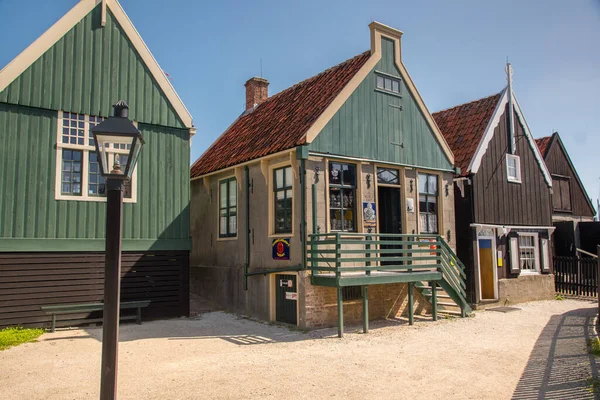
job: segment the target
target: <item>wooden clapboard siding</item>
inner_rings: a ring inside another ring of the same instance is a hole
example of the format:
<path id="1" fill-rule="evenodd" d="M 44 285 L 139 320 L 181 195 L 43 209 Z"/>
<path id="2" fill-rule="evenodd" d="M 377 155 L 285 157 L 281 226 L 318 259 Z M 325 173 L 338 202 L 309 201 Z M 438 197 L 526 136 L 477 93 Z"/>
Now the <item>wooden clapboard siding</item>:
<path id="1" fill-rule="evenodd" d="M 592 217 L 595 215 L 595 211 L 573 165 L 560 137 L 555 133 L 552 138 L 551 143 L 545 155 L 545 162 L 549 171 L 553 175 L 559 175 L 568 178 L 570 188 L 572 212 L 567 214 L 557 210 L 556 213 L 568 215 Z M 553 196 L 556 196 L 558 191 L 554 190 Z"/>
<path id="2" fill-rule="evenodd" d="M 33 108 L 0 103 L 0 165 L 0 232 L 0 251 L 100 251 L 104 248 L 105 214 L 106 202 L 66 200 L 55 200 L 55 176 L 57 112 Z M 164 249 L 185 250 L 190 248 L 189 231 L 189 135 L 188 130 L 144 124 L 138 124 L 146 142 L 138 162 L 137 202 L 123 204 L 123 240 L 127 250 L 146 251 L 157 243 Z M 76 239 L 73 241 L 61 241 L 56 239 Z M 52 244 L 44 243 L 45 238 Z"/>
<path id="3" fill-rule="evenodd" d="M 44 314 L 39 307 L 46 305 L 99 302 L 103 301 L 104 268 L 104 253 L 0 253 L 0 328 L 15 325 L 47 327 L 51 320 L 51 316 Z M 122 256 L 122 275 L 121 301 L 150 300 L 150 306 L 142 311 L 144 317 L 169 317 L 189 315 L 188 289 L 189 283 L 188 252 L 182 251 L 144 253 L 125 252 Z M 86 318 L 97 317 L 102 313 L 92 313 L 72 314 L 59 317 L 59 326 L 75 325 L 84 322 Z"/>
<path id="4" fill-rule="evenodd" d="M 426 120 L 415 99 L 411 94 L 400 71 L 394 63 L 394 41 L 383 37 L 382 42 L 382 58 L 325 126 L 309 146 L 309 151 L 339 155 L 357 157 L 399 164 L 446 170 L 453 170 L 454 167 L 447 158 L 438 140 Z M 400 78 L 400 96 L 376 90 L 376 71 Z"/>
<path id="5" fill-rule="evenodd" d="M 483 157 L 481 165 L 477 173 L 473 175 L 474 205 L 474 222 L 480 223 L 508 225 L 552 226 L 552 214 L 550 192 L 532 148 L 525 134 L 519 118 L 515 115 L 516 153 L 520 158 L 522 183 L 508 183 L 505 156 L 509 152 L 507 106 Z"/>

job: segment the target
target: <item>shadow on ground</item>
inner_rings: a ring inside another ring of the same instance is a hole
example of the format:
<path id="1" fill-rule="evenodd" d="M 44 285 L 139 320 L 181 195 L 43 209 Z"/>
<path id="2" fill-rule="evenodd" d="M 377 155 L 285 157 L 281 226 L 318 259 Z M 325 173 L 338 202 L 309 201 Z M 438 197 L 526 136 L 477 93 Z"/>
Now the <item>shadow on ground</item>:
<path id="1" fill-rule="evenodd" d="M 588 343 L 595 335 L 594 323 L 597 311 L 595 308 L 583 308 L 560 315 L 553 315 L 538 338 L 522 375 L 513 396 L 513 400 L 544 399 L 570 400 L 587 399 L 600 399 L 599 394 L 593 392 L 591 386 L 598 378 L 598 361 L 595 356 L 588 352 Z"/>

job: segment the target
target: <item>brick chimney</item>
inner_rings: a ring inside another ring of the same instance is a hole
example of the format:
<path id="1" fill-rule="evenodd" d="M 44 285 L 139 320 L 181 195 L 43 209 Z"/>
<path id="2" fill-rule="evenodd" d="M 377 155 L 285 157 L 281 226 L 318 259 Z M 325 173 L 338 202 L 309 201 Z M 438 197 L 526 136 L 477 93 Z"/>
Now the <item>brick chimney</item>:
<path id="1" fill-rule="evenodd" d="M 246 82 L 244 86 L 246 87 L 246 110 L 252 109 L 256 105 L 260 104 L 265 101 L 268 97 L 268 87 L 269 83 L 266 79 L 257 77 L 253 77 Z"/>

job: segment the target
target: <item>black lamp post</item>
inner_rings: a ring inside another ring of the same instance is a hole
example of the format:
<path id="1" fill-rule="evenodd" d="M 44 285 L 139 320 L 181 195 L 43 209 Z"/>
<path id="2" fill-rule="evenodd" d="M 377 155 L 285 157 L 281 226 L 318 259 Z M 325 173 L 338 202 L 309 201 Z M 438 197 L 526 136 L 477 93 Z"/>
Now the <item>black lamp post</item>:
<path id="1" fill-rule="evenodd" d="M 100 400 L 116 399 L 117 387 L 118 344 L 119 324 L 120 298 L 121 248 L 122 223 L 123 181 L 130 179 L 142 147 L 144 141 L 140 132 L 128 118 L 128 104 L 121 100 L 114 105 L 114 116 L 107 119 L 95 127 L 91 129 L 95 142 L 96 150 L 102 175 L 106 181 L 107 207 L 105 261 L 104 304 L 103 321 L 101 385 Z M 120 159 L 123 155 L 127 157 L 123 166 Z"/>

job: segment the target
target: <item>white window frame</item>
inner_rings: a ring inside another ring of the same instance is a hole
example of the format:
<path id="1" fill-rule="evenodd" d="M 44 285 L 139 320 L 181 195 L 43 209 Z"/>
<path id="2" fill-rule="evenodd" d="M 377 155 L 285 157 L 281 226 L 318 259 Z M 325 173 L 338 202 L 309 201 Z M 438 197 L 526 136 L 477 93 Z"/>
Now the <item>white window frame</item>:
<path id="1" fill-rule="evenodd" d="M 88 118 L 85 119 L 84 136 L 84 145 L 66 143 L 62 143 L 63 111 L 58 111 L 57 125 L 56 130 L 56 153 L 55 176 L 55 200 L 83 201 L 102 202 L 106 202 L 106 196 L 93 196 L 89 195 L 89 151 L 96 152 L 95 146 L 89 146 L 89 125 Z M 82 189 L 81 195 L 71 195 L 62 193 L 62 155 L 64 149 L 82 151 L 81 185 Z M 131 197 L 122 199 L 126 203 L 137 203 L 137 164 L 131 178 Z M 116 152 L 123 154 L 128 154 L 130 150 L 116 150 Z M 134 120 L 134 124 L 137 128 L 137 124 Z"/>
<path id="2" fill-rule="evenodd" d="M 510 182 L 517 183 L 521 183 L 521 170 L 520 157 L 516 155 L 511 154 L 507 154 L 506 157 L 506 166 L 507 180 Z M 515 160 L 516 168 L 516 177 L 512 177 L 509 172 L 509 159 L 513 159 Z"/>
<path id="3" fill-rule="evenodd" d="M 377 90 L 396 95 L 400 95 L 401 86 L 400 83 L 401 79 L 399 78 L 383 75 L 385 74 L 376 74 L 376 83 L 375 85 Z M 389 81 L 390 85 L 389 90 L 386 86 L 386 81 Z M 394 91 L 394 89 L 394 83 L 396 87 Z"/>
<path id="4" fill-rule="evenodd" d="M 520 240 L 518 242 L 518 254 L 519 266 L 521 275 L 526 275 L 528 274 L 533 275 L 540 274 L 540 261 L 539 240 L 538 233 L 522 232 L 524 233 L 518 232 L 519 239 L 522 237 L 533 237 L 533 245 L 535 261 L 535 270 L 524 269 L 522 268 L 521 259 L 521 248 L 522 248 Z"/>

